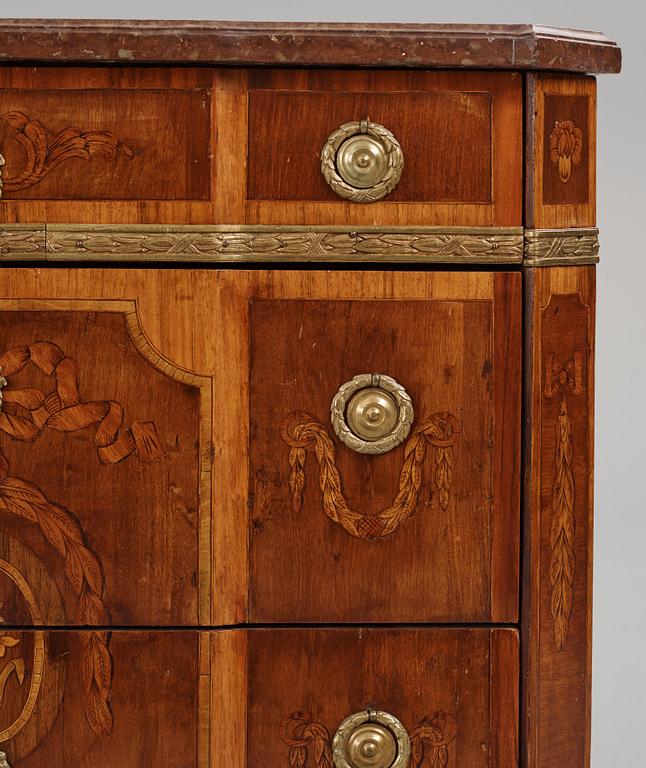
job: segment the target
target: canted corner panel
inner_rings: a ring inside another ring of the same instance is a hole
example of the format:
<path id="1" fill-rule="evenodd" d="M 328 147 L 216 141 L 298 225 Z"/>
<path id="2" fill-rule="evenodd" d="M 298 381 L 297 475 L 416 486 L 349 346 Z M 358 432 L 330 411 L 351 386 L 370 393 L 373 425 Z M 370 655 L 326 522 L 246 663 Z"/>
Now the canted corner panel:
<path id="1" fill-rule="evenodd" d="M 579 227 L 594 227 L 596 215 L 596 82 L 593 77 L 532 74 L 527 74 L 527 84 L 526 221 L 527 226 L 539 229 Z"/>
<path id="2" fill-rule="evenodd" d="M 526 734 L 525 764 L 544 768 L 557 764 L 586 766 L 589 754 L 592 504 L 593 414 L 594 267 L 548 268 L 530 271 L 528 283 L 528 323 L 531 349 L 528 361 L 527 399 L 530 414 L 527 457 L 529 462 L 525 510 L 527 551 L 524 605 L 525 660 L 524 723 Z M 569 738 L 560 738 L 565 731 Z"/>
<path id="3" fill-rule="evenodd" d="M 134 301 L 30 299 L 0 299 L 0 371 L 2 378 L 0 421 L 0 549 L 8 562 L 20 542 L 36 552 L 63 597 L 64 611 L 54 624 L 100 626 L 210 623 L 210 459 L 211 381 L 175 367 L 152 349 L 140 325 Z M 88 658 L 109 658 L 104 631 L 84 633 Z M 34 624 L 13 614 L 10 601 L 1 612 L 6 625 Z M 26 577 L 28 583 L 35 563 L 29 561 Z M 40 578 L 31 584 L 38 598 Z"/>
<path id="4" fill-rule="evenodd" d="M 242 139 L 247 147 L 247 164 L 230 165 L 229 171 L 246 192 L 244 202 L 246 223 L 279 224 L 288 221 L 297 224 L 395 225 L 520 226 L 522 217 L 522 78 L 520 73 L 402 72 L 315 72 L 304 78 L 303 73 L 277 70 L 270 73 L 249 73 L 244 97 L 237 106 L 239 120 L 220 125 L 221 152 L 226 153 L 228 144 Z M 321 172 L 321 153 L 329 136 L 343 125 L 368 118 L 391 131 L 403 149 L 404 167 L 399 183 L 388 196 L 376 202 L 360 203 L 344 200 L 332 191 Z M 246 125 L 246 135 L 241 136 L 240 125 Z"/>
<path id="5" fill-rule="evenodd" d="M 102 635 L 110 650 L 97 645 L 96 634 L 84 631 L 18 630 L 4 628 L 0 635 L 0 766 L 18 768 L 47 765 L 51 768 L 133 766 L 163 765 L 168 759 L 168 743 L 181 755 L 174 763 L 189 768 L 210 768 L 210 729 L 211 661 L 208 635 L 192 631 L 117 630 Z M 33 613 L 49 610 L 45 602 L 39 607 L 23 576 L 0 560 L 0 579 L 9 580 Z"/>
<path id="6" fill-rule="evenodd" d="M 519 339 L 508 328 L 519 328 L 520 293 L 515 275 L 497 276 L 493 300 L 451 298 L 428 300 L 372 300 L 363 292 L 348 299 L 255 297 L 250 304 L 250 524 L 249 608 L 251 621 L 398 621 L 515 620 L 517 599 L 518 512 L 514 505 L 519 485 Z M 329 408 L 340 385 L 365 372 L 379 372 L 396 379 L 412 398 L 415 420 L 403 444 L 378 456 L 357 453 L 336 437 Z"/>

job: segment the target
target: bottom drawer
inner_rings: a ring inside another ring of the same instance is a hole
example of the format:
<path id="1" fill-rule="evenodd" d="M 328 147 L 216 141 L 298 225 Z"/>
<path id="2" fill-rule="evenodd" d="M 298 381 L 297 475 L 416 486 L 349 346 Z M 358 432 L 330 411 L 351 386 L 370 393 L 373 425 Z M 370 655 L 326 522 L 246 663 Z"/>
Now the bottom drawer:
<path id="1" fill-rule="evenodd" d="M 518 634 L 512 629 L 268 629 L 205 631 L 115 631 L 105 635 L 87 630 L 16 631 L 6 628 L 0 635 L 0 745 L 11 768 L 155 768 L 172 764 L 173 768 L 257 768 L 373 768 L 515 768 L 518 761 Z M 339 725 L 352 714 L 358 716 L 333 740 Z"/>

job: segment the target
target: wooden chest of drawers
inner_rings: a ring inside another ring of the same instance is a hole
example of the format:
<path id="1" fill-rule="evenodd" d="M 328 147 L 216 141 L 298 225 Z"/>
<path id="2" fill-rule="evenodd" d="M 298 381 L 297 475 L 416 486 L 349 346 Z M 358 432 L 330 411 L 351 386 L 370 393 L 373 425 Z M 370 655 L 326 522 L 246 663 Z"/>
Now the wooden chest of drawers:
<path id="1" fill-rule="evenodd" d="M 0 622 L 0 766 L 16 768 L 151 768 L 171 762 L 177 768 L 585 768 L 589 761 L 594 303 L 595 261 L 595 81 L 590 73 L 619 71 L 620 49 L 601 35 L 525 27 L 236 25 L 212 23 L 5 22 L 0 77 Z"/>

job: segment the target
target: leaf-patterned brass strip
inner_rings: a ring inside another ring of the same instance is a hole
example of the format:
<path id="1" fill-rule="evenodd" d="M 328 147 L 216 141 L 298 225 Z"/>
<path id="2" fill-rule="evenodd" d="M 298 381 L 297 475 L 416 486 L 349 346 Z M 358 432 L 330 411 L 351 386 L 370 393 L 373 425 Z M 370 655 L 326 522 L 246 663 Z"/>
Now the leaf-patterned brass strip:
<path id="1" fill-rule="evenodd" d="M 397 493 L 391 505 L 375 515 L 367 515 L 350 508 L 343 493 L 340 475 L 336 466 L 334 443 L 327 430 L 318 420 L 304 412 L 294 412 L 284 420 L 281 430 L 282 439 L 290 448 L 289 456 L 290 472 L 289 482 L 293 507 L 297 512 L 302 508 L 305 479 L 306 447 L 312 446 L 319 465 L 319 485 L 323 498 L 323 508 L 326 515 L 354 537 L 369 540 L 386 537 L 394 532 L 402 522 L 412 516 L 416 510 L 422 478 L 421 473 L 428 443 L 433 446 L 436 466 L 434 480 L 441 508 L 445 510 L 448 506 L 453 473 L 453 443 L 460 430 L 459 421 L 451 413 L 437 413 L 424 420 L 416 427 L 404 448 L 404 461 L 400 475 Z"/>
<path id="2" fill-rule="evenodd" d="M 523 229 L 518 227 L 486 228 L 396 227 L 386 230 L 381 227 L 350 228 L 345 227 L 200 225 L 102 225 L 46 224 L 28 225 L 0 224 L 0 256 L 9 259 L 139 261 L 270 262 L 308 262 L 456 263 L 507 264 L 521 263 L 523 255 Z"/>
<path id="3" fill-rule="evenodd" d="M 599 262 L 598 230 L 594 228 L 546 229 L 499 228 L 482 229 L 429 227 L 384 229 L 372 227 L 350 229 L 337 227 L 294 227 L 182 225 L 146 225 L 2 224 L 0 228 L 0 258 L 17 260 L 142 261 L 164 262 L 187 261 L 220 263 L 235 262 L 340 262 L 482 264 L 525 264 L 532 267 L 590 264 Z"/>
<path id="4" fill-rule="evenodd" d="M 0 116 L 0 120 L 13 129 L 15 138 L 26 154 L 26 165 L 18 175 L 11 177 L 2 177 L 3 157 L 0 163 L 0 196 L 5 192 L 20 191 L 38 183 L 51 171 L 67 159 L 78 158 L 89 160 L 93 157 L 102 157 L 106 159 L 114 159 L 120 153 L 129 158 L 133 156 L 132 150 L 109 131 L 82 131 L 76 128 L 69 127 L 60 132 L 50 141 L 45 127 L 41 121 L 29 117 L 21 111 L 11 111 Z"/>
<path id="5" fill-rule="evenodd" d="M 289 749 L 288 758 L 289 768 L 333 768 L 331 741 L 327 728 L 308 714 L 298 711 L 289 714 L 281 723 L 281 737 Z M 449 746 L 457 736 L 457 721 L 454 715 L 443 712 L 436 712 L 432 716 L 423 718 L 411 732 L 411 768 L 422 768 L 422 764 L 435 768 L 449 768 Z"/>
<path id="6" fill-rule="evenodd" d="M 577 265 L 599 263 L 599 249 L 598 228 L 573 228 L 571 229 L 526 229 L 524 235 L 525 244 L 524 249 L 524 263 L 529 266 L 537 267 L 559 265 Z"/>
<path id="7" fill-rule="evenodd" d="M 556 470 L 552 493 L 552 517 L 550 539 L 552 552 L 550 562 L 551 610 L 554 621 L 555 640 L 559 650 L 565 647 L 573 605 L 574 581 L 576 562 L 574 546 L 575 534 L 575 518 L 574 514 L 575 496 L 575 482 L 572 468 L 573 444 L 570 419 L 568 413 L 566 397 L 563 393 L 556 430 L 555 466 Z"/>
<path id="8" fill-rule="evenodd" d="M 21 260 L 36 259 L 40 260 L 46 258 L 46 237 L 44 224 L 36 226 L 29 224 L 1 224 L 0 229 L 0 258 Z"/>

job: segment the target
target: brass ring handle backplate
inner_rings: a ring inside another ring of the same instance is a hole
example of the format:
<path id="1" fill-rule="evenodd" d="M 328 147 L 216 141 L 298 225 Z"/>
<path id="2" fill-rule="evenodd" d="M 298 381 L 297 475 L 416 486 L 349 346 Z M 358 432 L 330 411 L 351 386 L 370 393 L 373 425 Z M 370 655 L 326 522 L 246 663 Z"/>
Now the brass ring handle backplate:
<path id="1" fill-rule="evenodd" d="M 341 441 L 353 450 L 365 454 L 383 454 L 395 448 L 408 436 L 414 417 L 412 401 L 403 386 L 394 379 L 385 374 L 359 374 L 341 386 L 331 402 L 331 420 L 334 431 Z"/>
<path id="2" fill-rule="evenodd" d="M 330 135 L 321 152 L 321 171 L 326 181 L 333 191 L 341 197 L 356 202 L 373 202 L 386 196 L 392 191 L 400 180 L 404 164 L 402 148 L 392 133 L 382 125 L 366 120 L 345 123 Z"/>
<path id="3" fill-rule="evenodd" d="M 408 768 L 411 750 L 410 739 L 402 723 L 394 716 L 385 712 L 373 710 L 366 710 L 349 716 L 339 726 L 334 737 L 332 747 L 335 768 Z"/>

